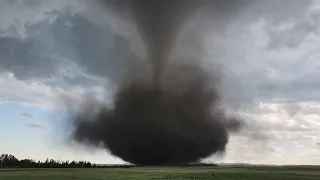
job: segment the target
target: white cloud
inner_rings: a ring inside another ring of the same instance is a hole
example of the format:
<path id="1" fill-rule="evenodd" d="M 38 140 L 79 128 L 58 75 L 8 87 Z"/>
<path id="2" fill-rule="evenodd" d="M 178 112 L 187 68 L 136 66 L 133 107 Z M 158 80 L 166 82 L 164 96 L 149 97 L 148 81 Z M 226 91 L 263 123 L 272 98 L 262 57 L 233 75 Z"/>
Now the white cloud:
<path id="1" fill-rule="evenodd" d="M 263 103 L 253 109 L 253 113 L 250 108 L 244 111 L 247 117 L 252 117 L 247 119 L 247 124 L 250 128 L 245 128 L 240 134 L 231 136 L 230 142 L 227 147 L 227 153 L 222 162 L 245 162 L 265 164 L 317 164 L 317 160 L 320 158 L 318 145 L 314 142 L 318 142 L 320 138 L 320 114 L 313 108 L 320 108 L 320 102 L 303 102 L 301 103 Z M 300 108 L 293 117 L 290 111 L 291 106 Z"/>
<path id="2" fill-rule="evenodd" d="M 50 87 L 42 84 L 38 82 L 27 82 L 20 80 L 16 80 L 13 74 L 6 74 L 2 76 L 1 75 L 0 83 L 1 87 L 5 87 L 0 89 L 0 94 L 1 98 L 2 98 L 9 102 L 16 102 L 28 105 L 38 105 L 41 107 L 48 107 L 52 106 L 52 104 L 57 97 L 59 89 L 53 89 Z"/>
<path id="3" fill-rule="evenodd" d="M 9 73 L 10 74 L 3 74 L 0 77 L 0 86 L 4 88 L 0 88 L 0 98 L 5 99 L 6 102 L 15 102 L 30 106 L 36 106 L 42 108 L 48 109 L 57 108 L 64 108 L 63 104 L 58 104 L 61 102 L 58 100 L 64 96 L 67 96 L 72 99 L 76 100 L 77 99 L 81 99 L 82 95 L 86 94 L 86 91 L 91 92 L 89 87 L 87 90 L 81 87 L 75 86 L 69 89 L 65 89 L 58 87 L 53 87 L 49 86 L 44 83 L 37 81 L 27 81 L 17 80 L 14 75 Z M 92 89 L 91 94 L 97 92 Z M 96 88 L 99 89 L 99 87 Z"/>

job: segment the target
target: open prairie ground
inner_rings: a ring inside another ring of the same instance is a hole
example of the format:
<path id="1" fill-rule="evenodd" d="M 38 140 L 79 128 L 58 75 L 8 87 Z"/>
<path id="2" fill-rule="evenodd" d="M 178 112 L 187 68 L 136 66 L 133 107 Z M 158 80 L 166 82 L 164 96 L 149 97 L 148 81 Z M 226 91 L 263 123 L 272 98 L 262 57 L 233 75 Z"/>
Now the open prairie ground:
<path id="1" fill-rule="evenodd" d="M 270 166 L 238 167 L 219 166 L 215 167 L 143 167 L 121 168 L 90 168 L 86 169 L 84 168 L 74 169 L 70 168 L 62 169 L 4 169 L 0 170 L 0 180 L 150 180 L 162 180 L 160 179 L 172 180 L 249 180 L 320 180 L 320 167 L 313 166 L 293 167 L 274 167 Z"/>

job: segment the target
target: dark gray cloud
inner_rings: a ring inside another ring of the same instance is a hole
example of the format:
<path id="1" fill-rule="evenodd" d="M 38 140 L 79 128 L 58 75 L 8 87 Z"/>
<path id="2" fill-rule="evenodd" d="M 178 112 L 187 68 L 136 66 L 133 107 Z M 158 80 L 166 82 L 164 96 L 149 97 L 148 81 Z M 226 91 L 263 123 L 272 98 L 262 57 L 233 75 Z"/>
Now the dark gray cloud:
<path id="1" fill-rule="evenodd" d="M 100 77 L 106 77 L 113 78 L 117 76 L 121 66 L 123 68 L 123 58 L 128 49 L 122 49 L 126 47 L 126 41 L 120 37 L 111 33 L 110 31 L 98 27 L 90 21 L 83 15 L 79 14 L 75 15 L 55 11 L 48 13 L 48 16 L 55 16 L 55 22 L 43 21 L 36 24 L 25 27 L 28 37 L 23 39 L 17 36 L 11 37 L 4 37 L 0 39 L 0 70 L 14 72 L 16 78 L 26 80 L 43 78 L 62 77 L 69 83 L 81 83 L 86 82 L 86 77 L 80 74 L 83 73 Z M 112 47 L 120 45 L 122 54 L 117 53 Z M 14 27 L 8 31 L 14 32 L 16 31 Z M 69 66 L 74 63 L 75 67 Z"/>
<path id="2" fill-rule="evenodd" d="M 4 5 L 10 7 L 18 4 L 26 9 L 45 9 L 39 20 L 33 22 L 32 18 L 22 21 L 20 26 L 13 22 L 5 28 L 0 28 L 1 35 L 0 42 L 0 72 L 7 71 L 13 72 L 18 80 L 28 81 L 35 79 L 40 80 L 50 86 L 59 86 L 65 89 L 73 87 L 72 85 L 82 85 L 88 87 L 99 84 L 101 85 L 101 78 L 115 79 L 119 77 L 126 66 L 130 66 L 129 61 L 133 61 L 129 39 L 114 31 L 111 26 L 102 26 L 104 18 L 94 21 L 92 14 L 82 11 L 76 12 L 71 8 L 64 8 L 73 2 L 82 6 L 81 1 L 64 1 L 65 5 L 56 5 L 51 8 L 42 8 L 51 4 L 35 0 L 30 2 L 18 1 L 3 1 Z M 286 63 L 277 60 L 269 61 L 273 57 L 261 58 L 256 56 L 255 61 L 262 64 L 260 67 L 246 68 L 251 66 L 250 62 L 241 66 L 234 66 L 238 69 L 242 68 L 243 72 L 238 73 L 230 67 L 234 65 L 230 61 L 233 48 L 230 44 L 234 43 L 244 47 L 243 42 L 231 41 L 226 44 L 228 49 L 224 52 L 229 56 L 220 58 L 222 62 L 227 62 L 220 67 L 224 73 L 223 79 L 227 85 L 225 93 L 229 101 L 233 98 L 238 104 L 249 102 L 280 99 L 293 102 L 304 100 L 315 100 L 319 98 L 317 74 L 308 70 L 307 63 L 303 60 Z M 227 34 L 232 41 L 238 34 L 247 33 L 248 27 L 262 19 L 267 22 L 263 27 L 269 39 L 267 48 L 272 46 L 274 50 L 295 44 L 292 48 L 297 47 L 307 35 L 317 31 L 317 23 L 319 16 L 316 11 L 308 12 L 312 1 L 278 1 L 272 0 L 267 2 L 257 1 L 244 1 L 240 2 L 253 2 L 241 7 L 241 11 L 230 14 L 221 24 L 215 20 L 214 16 L 208 14 L 204 22 L 196 24 L 200 27 L 204 25 L 215 32 L 217 36 L 225 37 L 221 34 Z M 267 68 L 272 68 L 284 77 L 277 79 L 269 77 Z M 183 53 L 187 55 L 195 52 L 190 50 L 195 46 L 189 47 L 195 40 L 186 42 L 186 49 Z M 293 25 L 284 30 L 276 27 L 289 22 Z M 225 33 L 230 31 L 232 25 L 238 27 L 235 32 Z M 239 61 L 248 58 L 236 53 L 235 56 L 239 57 Z M 299 41 L 283 36 L 299 37 L 302 33 Z M 219 31 L 215 26 L 223 29 L 229 31 Z M 239 52 L 253 51 L 249 48 Z M 287 78 L 296 74 L 300 74 L 294 78 Z M 21 37 L 21 28 L 25 35 Z M 306 21 L 310 14 L 311 21 Z M 57 4 L 64 4 L 60 0 Z M 7 18 L 0 18 L 1 22 Z"/>
<path id="3" fill-rule="evenodd" d="M 40 6 L 45 2 L 41 0 L 30 0 L 26 1 L 16 0 L 2 0 L 0 4 L 2 6 L 9 6 L 13 4 L 16 5 L 22 5 L 28 8 L 36 8 Z"/>
<path id="4" fill-rule="evenodd" d="M 57 10 L 49 10 L 44 13 L 42 20 L 35 23 L 31 23 L 27 21 L 19 26 L 14 24 L 1 31 L 4 37 L 0 38 L 1 56 L 0 60 L 1 64 L 0 70 L 8 70 L 14 72 L 16 77 L 24 80 L 32 78 L 52 78 L 53 75 L 58 77 L 72 73 L 78 77 L 68 78 L 64 79 L 70 83 L 79 84 L 82 78 L 86 81 L 85 77 L 74 71 L 82 71 L 89 74 L 100 77 L 118 78 L 130 55 L 130 51 L 129 42 L 116 33 L 92 21 L 89 14 L 81 12 L 75 13 L 69 8 L 61 8 Z M 214 16 L 209 16 L 205 23 L 214 25 L 214 27 L 224 27 L 228 24 L 238 22 L 244 24 L 263 18 L 275 23 L 284 19 L 295 18 L 304 12 L 310 3 L 298 1 L 280 1 L 282 2 L 271 1 L 266 3 L 257 1 L 236 1 L 238 6 L 243 5 L 244 9 L 239 7 L 239 17 L 233 17 L 236 13 L 234 12 L 228 16 L 223 25 L 217 25 Z M 27 9 L 38 9 L 46 4 L 41 1 L 34 0 L 29 2 L 11 1 L 3 1 L 4 5 L 8 6 L 16 4 Z M 288 5 L 291 4 L 290 9 L 297 13 L 295 15 L 280 8 Z M 64 61 L 70 61 L 74 63 L 79 67 L 72 68 L 65 65 Z M 23 38 L 19 35 L 21 30 L 21 25 L 27 37 Z M 66 4 L 76 3 L 81 4 L 80 1 L 66 1 Z M 221 2 L 222 7 L 226 6 Z M 213 8 L 212 13 L 216 12 Z M 225 11 L 216 11 L 220 13 Z M 224 12 L 229 14 L 229 11 Z M 9 37 L 4 36 L 9 34 Z M 260 15 L 257 15 L 259 11 Z"/>
<path id="5" fill-rule="evenodd" d="M 20 23 L 13 23 L 0 30 L 1 34 L 0 43 L 0 71 L 12 71 L 18 80 L 40 79 L 50 86 L 62 86 L 69 89 L 70 85 L 83 85 L 89 87 L 102 82 L 91 77 L 107 77 L 111 79 L 116 79 L 121 75 L 124 68 L 130 66 L 128 61 L 132 61 L 131 45 L 127 38 L 114 31 L 111 26 L 102 26 L 104 20 L 107 21 L 108 17 L 98 19 L 101 21 L 95 21 L 91 14 L 82 11 L 76 12 L 68 5 L 73 3 L 82 6 L 81 1 L 72 1 L 58 2 L 52 8 L 42 8 L 53 4 L 35 0 L 30 2 L 18 1 L 3 1 L 4 6 L 10 7 L 14 5 L 28 9 L 44 9 L 40 19 L 34 22 L 30 20 L 25 20 Z M 207 27 L 219 34 L 223 34 L 230 25 L 236 25 L 240 29 L 232 35 L 241 34 L 241 28 L 248 28 L 249 25 L 262 19 L 268 22 L 265 28 L 270 39 L 269 47 L 278 48 L 292 44 L 296 46 L 310 33 L 316 30 L 317 13 L 312 12 L 312 21 L 304 22 L 311 1 L 271 1 L 267 2 L 257 1 L 236 1 L 238 5 L 245 4 L 237 9 L 240 11 L 231 13 L 222 21 L 216 21 L 215 16 L 208 15 L 204 23 L 194 24 L 199 27 Z M 247 75 L 241 74 L 233 74 L 232 70 L 227 71 L 231 63 L 228 63 L 226 69 L 221 70 L 229 77 L 224 79 L 232 86 L 236 87 L 237 91 L 243 93 L 240 97 L 235 93 L 227 91 L 229 95 L 241 102 L 252 101 L 260 98 L 267 99 L 271 97 L 282 97 L 293 101 L 302 96 L 306 99 L 313 99 L 317 94 L 317 80 L 302 81 L 302 77 L 286 82 L 279 82 L 266 76 L 266 71 L 261 69 L 249 70 Z M 293 27 L 288 30 L 277 30 L 277 25 L 292 19 Z M 275 62 L 278 71 L 286 72 L 294 72 L 294 67 L 285 66 L 281 69 L 281 64 Z M 298 91 L 288 93 L 290 89 L 298 87 Z M 314 92 L 302 94 L 306 90 Z M 301 36 L 300 41 L 290 37 L 297 38 Z M 25 36 L 21 37 L 22 29 Z M 229 13 L 229 11 L 217 11 L 220 12 Z M 230 49 L 225 52 L 230 55 Z M 214 15 L 214 9 L 210 9 Z M 301 67 L 298 63 L 296 67 Z M 283 36 L 291 36 L 286 38 Z"/>

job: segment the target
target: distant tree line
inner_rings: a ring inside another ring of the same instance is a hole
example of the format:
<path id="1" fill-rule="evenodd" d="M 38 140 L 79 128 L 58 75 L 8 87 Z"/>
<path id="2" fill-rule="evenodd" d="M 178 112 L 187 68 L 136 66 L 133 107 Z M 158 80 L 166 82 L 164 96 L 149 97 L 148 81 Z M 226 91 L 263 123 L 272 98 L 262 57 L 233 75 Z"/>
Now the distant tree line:
<path id="1" fill-rule="evenodd" d="M 123 168 L 138 167 L 142 167 L 144 166 L 134 165 L 123 164 L 113 165 L 99 165 L 86 161 L 62 161 L 51 159 L 47 159 L 44 161 L 38 161 L 31 159 L 22 159 L 20 160 L 14 156 L 10 154 L 2 154 L 0 157 L 0 168 Z M 193 164 L 186 164 L 166 165 L 167 166 L 218 166 L 215 164 L 191 163 Z"/>
<path id="2" fill-rule="evenodd" d="M 105 168 L 120 167 L 124 167 L 126 168 L 134 166 L 132 165 L 99 165 L 86 161 L 62 161 L 51 159 L 47 159 L 44 161 L 38 161 L 31 159 L 24 159 L 20 160 L 14 156 L 10 154 L 2 154 L 0 157 L 0 168 Z"/>
<path id="3" fill-rule="evenodd" d="M 14 156 L 10 154 L 2 154 L 0 157 L 0 167 L 3 168 L 88 168 L 97 167 L 97 165 L 86 161 L 57 161 L 53 159 L 47 159 L 44 161 L 38 161 L 31 159 L 24 159 L 20 160 Z"/>

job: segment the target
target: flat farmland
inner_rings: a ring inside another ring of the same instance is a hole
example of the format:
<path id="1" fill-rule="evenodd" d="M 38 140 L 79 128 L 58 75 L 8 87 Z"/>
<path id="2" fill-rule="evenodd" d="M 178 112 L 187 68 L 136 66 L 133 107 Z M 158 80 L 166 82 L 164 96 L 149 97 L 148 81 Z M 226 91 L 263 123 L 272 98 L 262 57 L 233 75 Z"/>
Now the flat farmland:
<path id="1" fill-rule="evenodd" d="M 75 180 L 143 180 L 159 180 L 163 179 L 170 180 L 208 180 L 212 179 L 217 180 L 289 180 L 320 180 L 320 167 L 309 166 L 301 167 L 272 167 L 268 166 L 262 167 L 224 167 L 218 166 L 220 167 L 143 167 L 121 168 L 90 168 L 86 169 L 84 168 L 74 169 L 70 168 L 62 169 L 4 169 L 0 170 L 0 180 Z"/>

